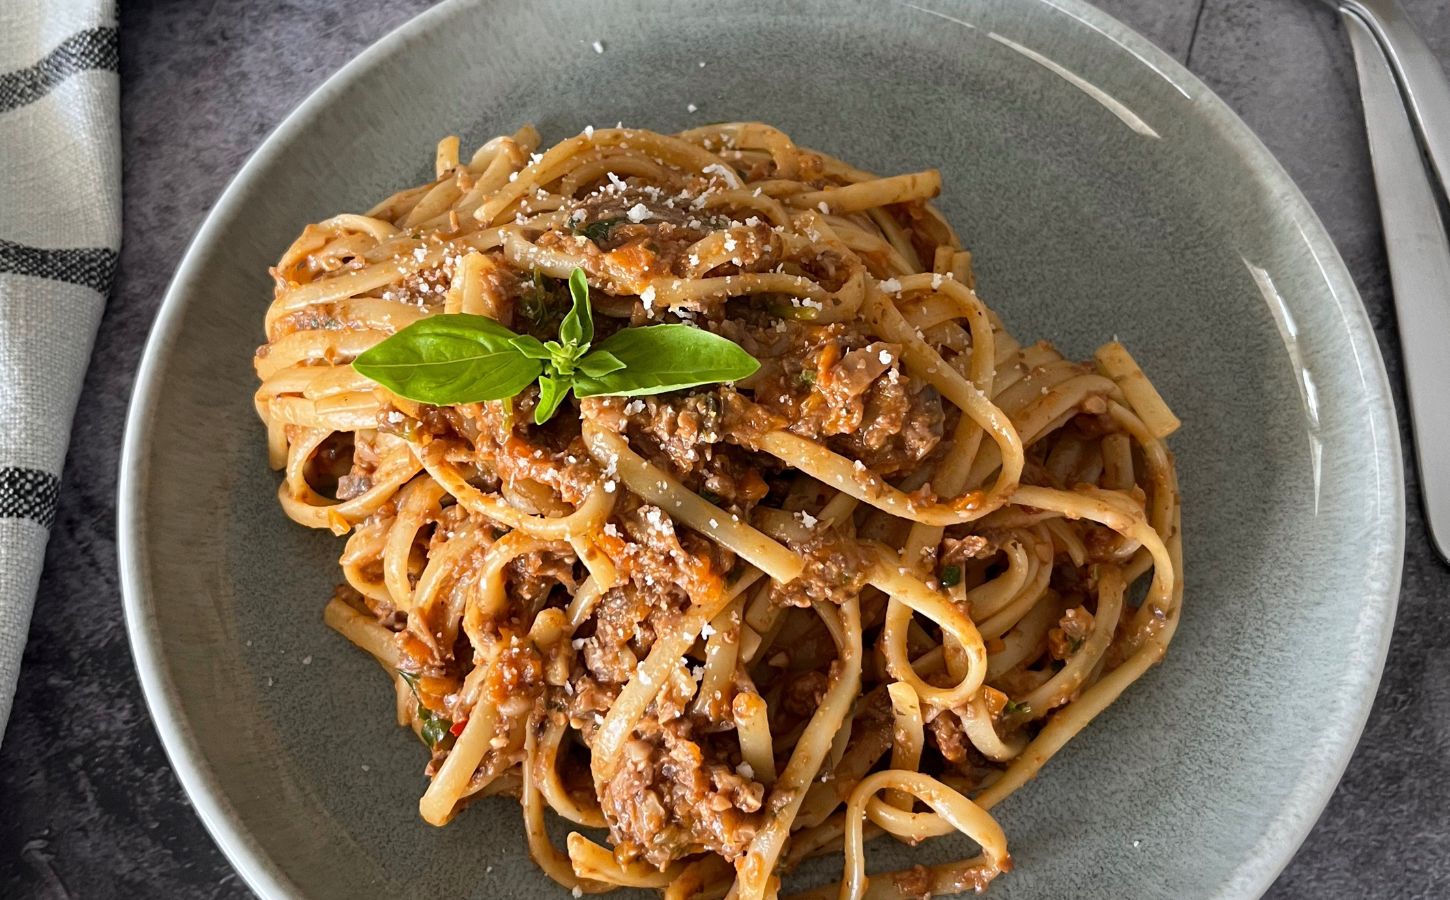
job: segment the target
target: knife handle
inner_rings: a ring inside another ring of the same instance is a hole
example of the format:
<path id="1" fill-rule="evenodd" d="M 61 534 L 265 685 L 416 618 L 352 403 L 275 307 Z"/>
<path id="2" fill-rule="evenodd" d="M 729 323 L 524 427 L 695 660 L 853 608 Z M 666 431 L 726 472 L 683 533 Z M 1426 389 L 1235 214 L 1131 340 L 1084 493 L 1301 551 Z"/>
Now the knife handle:
<path id="1" fill-rule="evenodd" d="M 1405 102 L 1420 132 L 1442 189 L 1450 183 L 1450 82 L 1434 53 L 1420 36 L 1398 0 L 1341 0 L 1340 8 L 1357 14 L 1373 33 L 1396 76 Z"/>
<path id="2" fill-rule="evenodd" d="M 1450 561 L 1450 245 L 1434 191 L 1389 62 L 1369 24 L 1350 10 L 1342 14 L 1355 54 L 1391 278 L 1426 519 L 1432 542 L 1441 556 Z"/>

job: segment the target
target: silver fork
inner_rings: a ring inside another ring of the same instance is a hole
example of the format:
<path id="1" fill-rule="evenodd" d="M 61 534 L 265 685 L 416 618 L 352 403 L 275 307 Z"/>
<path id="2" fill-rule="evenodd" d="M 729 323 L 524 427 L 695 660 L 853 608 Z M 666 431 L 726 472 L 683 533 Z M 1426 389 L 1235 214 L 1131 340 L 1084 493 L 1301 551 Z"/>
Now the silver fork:
<path id="1" fill-rule="evenodd" d="M 1332 2 L 1343 18 L 1355 55 L 1393 289 L 1426 523 L 1433 544 L 1443 559 L 1450 560 L 1450 249 L 1437 198 L 1450 182 L 1450 83 L 1435 56 L 1417 33 L 1397 0 L 1341 0 Z M 1423 142 L 1434 172 L 1426 168 L 1419 140 Z"/>

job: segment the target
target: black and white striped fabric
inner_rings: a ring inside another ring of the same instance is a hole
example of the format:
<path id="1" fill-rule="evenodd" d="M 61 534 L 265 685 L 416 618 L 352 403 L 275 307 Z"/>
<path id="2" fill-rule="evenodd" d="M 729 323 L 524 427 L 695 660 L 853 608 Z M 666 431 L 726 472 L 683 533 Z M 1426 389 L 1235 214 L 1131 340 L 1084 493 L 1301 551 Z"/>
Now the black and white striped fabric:
<path id="1" fill-rule="evenodd" d="M 120 240 L 120 164 L 116 16 L 113 0 L 0 0 L 0 736 L 8 717 L 49 531 L 55 520 L 62 464 L 93 339 L 113 277 Z"/>

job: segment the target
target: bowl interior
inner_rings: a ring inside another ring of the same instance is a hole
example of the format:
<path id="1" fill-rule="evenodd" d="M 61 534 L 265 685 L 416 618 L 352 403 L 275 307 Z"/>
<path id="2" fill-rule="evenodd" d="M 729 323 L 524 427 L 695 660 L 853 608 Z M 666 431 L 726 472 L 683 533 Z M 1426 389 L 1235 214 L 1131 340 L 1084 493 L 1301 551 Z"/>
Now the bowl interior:
<path id="1" fill-rule="evenodd" d="M 965 0 L 906 5 L 820 1 L 776 6 L 721 0 L 658 5 L 537 0 L 528 4 L 461 2 L 435 9 L 334 78 L 263 147 L 214 212 L 175 282 L 143 369 L 126 452 L 122 523 L 128 608 L 141 674 L 170 753 L 208 825 L 254 888 L 273 896 L 558 896 L 527 857 L 516 803 L 485 800 L 440 831 L 417 818 L 424 753 L 393 721 L 393 698 L 374 664 L 323 625 L 320 610 L 337 580 L 341 540 L 292 525 L 277 508 L 260 425 L 251 409 L 252 361 L 270 291 L 267 268 L 303 225 L 338 211 L 360 211 L 394 189 L 430 178 L 433 141 L 458 132 L 467 147 L 532 120 L 550 143 L 590 125 L 625 123 L 669 132 L 712 120 L 761 119 L 800 141 L 884 174 L 940 166 L 943 210 L 975 255 L 981 294 L 1022 341 L 1048 339 L 1079 358 L 1116 335 L 1126 343 L 1186 424 L 1172 442 L 1183 480 L 1187 591 L 1182 626 L 1168 657 L 999 810 L 1018 869 L 991 888 L 999 896 L 1160 896 L 1173 884 L 1218 897 L 1255 894 L 1279 871 L 1327 799 L 1368 710 L 1392 617 L 1402 528 L 1398 455 L 1382 368 L 1349 277 L 1306 204 L 1262 148 L 1205 87 L 1125 28 L 1077 3 Z M 869 851 L 873 869 L 947 858 L 966 848 L 941 840 L 913 850 L 877 842 Z M 836 871 L 834 858 L 811 872 L 821 879 Z"/>

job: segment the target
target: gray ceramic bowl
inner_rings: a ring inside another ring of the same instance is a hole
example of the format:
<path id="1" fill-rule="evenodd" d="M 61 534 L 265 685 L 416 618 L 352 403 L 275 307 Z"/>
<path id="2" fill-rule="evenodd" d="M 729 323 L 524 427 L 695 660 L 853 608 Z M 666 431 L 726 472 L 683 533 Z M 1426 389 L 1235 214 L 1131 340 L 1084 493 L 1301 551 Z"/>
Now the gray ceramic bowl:
<path id="1" fill-rule="evenodd" d="M 207 827 L 249 884 L 265 897 L 560 897 L 526 857 L 516 805 L 486 801 L 441 831 L 417 819 L 422 761 L 419 745 L 392 724 L 392 700 L 373 663 L 325 628 L 319 613 L 334 581 L 340 541 L 284 520 L 252 407 L 252 356 L 271 291 L 266 268 L 304 224 L 429 177 L 434 139 L 456 131 L 469 144 L 533 120 L 549 141 L 616 120 L 665 131 L 713 120 L 759 118 L 861 166 L 889 173 L 940 165 L 946 183 L 941 205 L 977 256 L 981 292 L 1023 339 L 1049 338 L 1078 356 L 1117 334 L 1129 345 L 1186 424 L 1174 441 L 1183 479 L 1187 593 L 1182 625 L 1168 658 L 1000 810 L 1018 869 L 991 888 L 997 897 L 1257 896 L 1288 860 L 1326 802 L 1365 721 L 1389 638 L 1403 549 L 1402 473 L 1385 373 L 1350 276 L 1304 199 L 1248 129 L 1199 81 L 1133 32 L 1076 0 L 921 0 L 921 5 L 816 1 L 768 6 L 734 0 L 671 3 L 534 1 L 527 3 L 447 2 L 386 38 L 325 84 L 261 147 L 213 210 L 176 277 L 147 349 L 131 412 L 122 472 L 120 526 L 127 617 L 141 679 L 169 756 Z M 877 844 L 872 867 L 962 852 L 938 842 L 912 851 Z"/>

